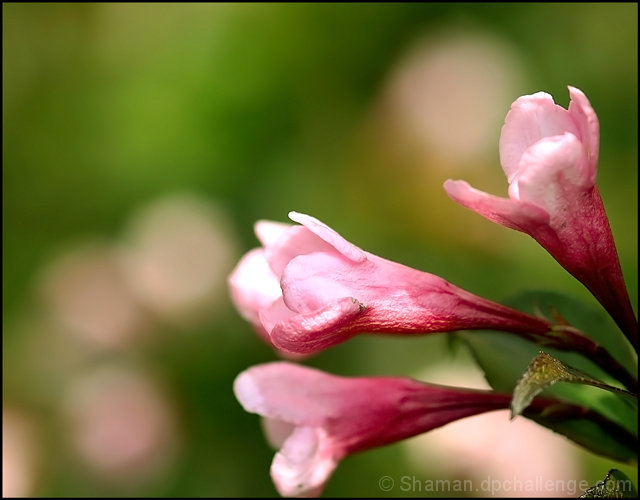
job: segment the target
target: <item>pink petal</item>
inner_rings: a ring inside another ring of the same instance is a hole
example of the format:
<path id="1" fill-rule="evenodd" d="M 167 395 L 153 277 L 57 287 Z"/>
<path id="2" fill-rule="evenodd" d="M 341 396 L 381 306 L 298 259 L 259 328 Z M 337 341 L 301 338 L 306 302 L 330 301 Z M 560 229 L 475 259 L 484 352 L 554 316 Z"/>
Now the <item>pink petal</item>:
<path id="1" fill-rule="evenodd" d="M 270 337 L 274 346 L 284 351 L 300 354 L 307 354 L 319 351 L 347 340 L 352 335 L 359 332 L 349 332 L 348 327 L 357 317 L 365 311 L 364 305 L 352 297 L 344 297 L 328 303 L 321 308 L 307 314 L 298 314 L 276 324 L 270 332 Z"/>
<path id="2" fill-rule="evenodd" d="M 262 427 L 266 438 L 270 445 L 276 450 L 280 449 L 288 437 L 292 434 L 295 429 L 295 424 L 281 420 L 264 417 L 261 420 Z"/>
<path id="3" fill-rule="evenodd" d="M 321 426 L 328 418 L 336 413 L 336 403 L 327 398 L 327 389 L 335 386 L 339 378 L 315 369 L 288 362 L 272 362 L 251 367 L 240 374 L 234 381 L 234 394 L 246 411 L 258 414 L 268 418 L 285 421 L 300 426 Z M 317 397 L 324 391 L 325 397 Z"/>
<path id="4" fill-rule="evenodd" d="M 295 312 L 288 308 L 281 297 L 280 297 L 270 305 L 264 308 L 259 311 L 259 322 L 267 332 L 271 332 L 276 324 L 289 318 L 295 315 Z"/>
<path id="5" fill-rule="evenodd" d="M 349 242 L 332 229 L 317 219 L 308 215 L 303 214 L 292 211 L 288 214 L 291 219 L 303 225 L 315 234 L 328 243 L 343 255 L 354 262 L 363 262 L 366 258 L 366 254 L 361 249 Z"/>
<path id="6" fill-rule="evenodd" d="M 259 311 L 267 307 L 282 295 L 279 282 L 269 267 L 263 250 L 257 248 L 248 252 L 238 263 L 228 278 L 230 293 L 233 303 L 244 318 L 256 325 L 260 325 Z"/>
<path id="7" fill-rule="evenodd" d="M 576 136 L 570 133 L 564 135 L 545 138 L 530 147 L 522 156 L 520 169 L 514 177 L 509 188 L 509 194 L 512 199 L 533 204 L 543 208 L 553 216 L 566 210 L 566 200 L 574 198 L 567 194 L 575 190 L 575 186 L 581 182 L 581 177 L 586 161 L 583 147 Z"/>
<path id="8" fill-rule="evenodd" d="M 301 313 L 310 313 L 324 306 L 331 301 L 346 297 L 354 297 L 362 301 L 362 296 L 358 294 L 359 284 L 364 278 L 359 265 L 355 264 L 336 252 L 327 253 L 319 252 L 299 256 L 290 261 L 282 274 L 281 285 L 286 292 L 283 296 L 285 304 L 293 311 Z M 368 278 L 374 279 L 369 274 Z"/>
<path id="9" fill-rule="evenodd" d="M 273 241 L 265 247 L 265 252 L 266 258 L 274 274 L 279 278 L 288 262 L 297 256 L 314 252 L 337 252 L 332 246 L 305 227 L 301 226 L 290 226 L 287 230 L 281 233 L 278 239 Z"/>
<path id="10" fill-rule="evenodd" d="M 509 183 L 520 167 L 520 160 L 526 150 L 541 139 L 570 132 L 577 136 L 579 132 L 567 110 L 555 104 L 552 97 L 548 94 L 543 92 L 539 92 L 535 94 L 520 97 L 513 104 L 505 119 L 505 123 L 502 128 L 499 144 L 500 160 Z"/>
<path id="11" fill-rule="evenodd" d="M 458 203 L 501 225 L 527 233 L 530 227 L 548 223 L 550 215 L 542 207 L 532 204 L 515 200 L 497 197 L 475 189 L 464 181 L 447 180 L 444 184 L 444 188 L 449 196 Z"/>
<path id="12" fill-rule="evenodd" d="M 397 413 L 420 411 L 431 408 L 432 397 L 441 393 L 456 404 L 459 400 L 458 392 L 438 388 L 434 389 L 411 379 L 372 377 L 351 378 L 337 376 L 312 368 L 288 362 L 273 362 L 251 367 L 238 375 L 234 383 L 234 394 L 246 411 L 258 414 L 270 419 L 283 421 L 304 427 L 322 427 L 332 432 L 334 437 L 347 438 L 348 444 L 352 444 L 352 438 L 366 436 L 367 440 L 381 433 L 380 424 Z M 433 410 L 437 410 L 441 403 L 436 397 Z M 387 433 L 394 433 L 393 429 L 387 429 Z"/>
<path id="13" fill-rule="evenodd" d="M 568 86 L 571 99 L 568 110 L 571 117 L 579 130 L 579 137 L 586 150 L 587 164 L 583 176 L 584 182 L 581 184 L 586 187 L 590 187 L 594 185 L 596 181 L 599 150 L 599 139 L 600 135 L 599 122 L 596 114 L 585 94 L 577 88 Z"/>
<path id="14" fill-rule="evenodd" d="M 397 306 L 399 314 L 408 314 L 407 305 L 420 302 L 420 298 L 432 293 L 441 294 L 447 287 L 448 283 L 440 277 L 427 273 L 366 253 L 367 261 L 355 263 L 336 253 L 314 253 L 297 257 L 289 263 L 282 276 L 281 283 L 284 301 L 290 309 L 300 313 L 310 313 L 331 301 L 346 297 L 352 297 L 367 306 L 380 306 L 384 304 L 391 307 Z"/>
<path id="15" fill-rule="evenodd" d="M 281 450 L 275 455 L 271 468 L 271 475 L 278 492 L 284 497 L 315 497 L 320 495 L 326 483 L 338 464 L 340 457 L 335 457 L 330 441 L 322 428 L 306 427 L 297 427 L 285 443 Z"/>
<path id="16" fill-rule="evenodd" d="M 262 220 L 255 223 L 254 227 L 254 231 L 261 244 L 266 247 L 279 239 L 289 228 L 293 227 L 291 224 Z"/>

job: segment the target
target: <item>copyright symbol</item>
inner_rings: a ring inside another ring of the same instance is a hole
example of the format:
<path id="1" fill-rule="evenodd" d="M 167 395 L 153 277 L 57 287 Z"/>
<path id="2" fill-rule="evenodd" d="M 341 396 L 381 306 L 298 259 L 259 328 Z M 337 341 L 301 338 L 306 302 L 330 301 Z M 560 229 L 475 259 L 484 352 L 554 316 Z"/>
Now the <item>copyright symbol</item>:
<path id="1" fill-rule="evenodd" d="M 387 492 L 393 489 L 394 485 L 394 479 L 389 476 L 382 476 L 379 480 L 379 488 L 383 491 Z"/>

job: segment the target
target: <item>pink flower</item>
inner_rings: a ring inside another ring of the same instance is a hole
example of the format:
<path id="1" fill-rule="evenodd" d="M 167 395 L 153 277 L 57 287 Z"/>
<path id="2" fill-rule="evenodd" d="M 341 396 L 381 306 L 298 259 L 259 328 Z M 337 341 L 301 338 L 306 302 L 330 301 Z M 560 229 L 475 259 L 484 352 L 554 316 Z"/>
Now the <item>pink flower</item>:
<path id="1" fill-rule="evenodd" d="M 313 217 L 291 211 L 289 217 L 303 225 L 297 226 L 261 221 L 254 228 L 263 248 L 253 250 L 243 257 L 229 278 L 231 296 L 240 313 L 266 338 L 283 351 L 300 354 L 313 353 L 344 341 L 361 332 L 412 333 L 445 332 L 466 329 L 493 329 L 509 331 L 527 336 L 545 336 L 550 328 L 549 323 L 469 293 L 434 275 L 416 270 L 378 257 L 362 250 Z"/>
<path id="2" fill-rule="evenodd" d="M 584 284 L 609 312 L 633 344 L 637 345 L 637 323 L 625 286 L 612 234 L 596 182 L 599 142 L 599 125 L 597 117 L 585 95 L 575 87 L 569 87 L 571 101 L 567 110 L 555 104 L 551 96 L 542 92 L 518 98 L 513 104 L 505 120 L 500 139 L 500 160 L 509 183 L 508 199 L 494 196 L 475 189 L 466 182 L 447 180 L 443 186 L 452 199 L 492 221 L 528 234 L 541 244 L 562 266 Z"/>
<path id="3" fill-rule="evenodd" d="M 341 459 L 352 453 L 391 443 L 420 434 L 465 417 L 508 407 L 511 395 L 425 384 L 408 378 L 388 378 L 378 377 L 344 378 L 287 362 L 275 362 L 255 366 L 241 373 L 234 382 L 235 396 L 246 410 L 265 417 L 267 438 L 279 449 L 271 465 L 271 476 L 279 493 L 284 496 L 318 496 L 329 478 Z"/>

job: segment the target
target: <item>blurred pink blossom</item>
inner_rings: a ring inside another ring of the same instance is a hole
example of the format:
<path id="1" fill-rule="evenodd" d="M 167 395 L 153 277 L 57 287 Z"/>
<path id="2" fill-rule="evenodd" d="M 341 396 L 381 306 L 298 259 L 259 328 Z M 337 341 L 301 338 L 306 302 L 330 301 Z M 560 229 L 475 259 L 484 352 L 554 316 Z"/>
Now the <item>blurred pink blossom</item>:
<path id="1" fill-rule="evenodd" d="M 190 326 L 195 322 L 211 317 L 212 313 L 220 310 L 226 296 L 226 278 L 236 259 L 236 241 L 225 212 L 220 208 L 204 199 L 190 193 L 176 193 L 144 205 L 133 214 L 126 228 L 120 251 L 125 279 L 136 299 L 158 317 L 178 326 Z"/>
<path id="2" fill-rule="evenodd" d="M 33 495 L 36 478 L 36 473 L 38 457 L 36 438 L 32 422 L 21 411 L 11 408 L 3 408 L 2 422 L 3 430 L 2 444 L 3 448 L 3 455 L 2 459 L 3 467 L 2 484 L 3 498 L 12 497 L 28 497 Z"/>
<path id="3" fill-rule="evenodd" d="M 163 469 L 171 457 L 176 443 L 176 426 L 171 408 L 159 389 L 146 377 L 128 369 L 113 367 L 99 369 L 80 380 L 73 386 L 66 400 L 64 408 L 72 441 L 79 455 L 96 473 L 112 480 L 138 481 L 154 475 Z"/>
<path id="4" fill-rule="evenodd" d="M 447 180 L 443 186 L 451 198 L 496 223 L 527 233 L 537 241 L 568 271 L 584 284 L 609 312 L 631 341 L 637 345 L 637 323 L 626 289 L 612 233 L 596 183 L 599 142 L 599 121 L 584 92 L 569 86 L 571 101 L 567 110 L 555 104 L 551 96 L 542 92 L 518 98 L 513 104 L 505 120 L 500 139 L 500 159 L 509 183 L 509 198 L 502 198 L 474 189 L 467 182 Z"/>
<path id="5" fill-rule="evenodd" d="M 110 350 L 127 346 L 146 329 L 146 316 L 135 299 L 123 275 L 120 261 L 116 251 L 109 245 L 98 242 L 84 244 L 80 244 L 49 263 L 43 273 L 41 281 L 41 288 L 46 306 L 55 322 L 66 331 L 80 339 L 85 345 L 98 350 Z"/>
<path id="6" fill-rule="evenodd" d="M 231 296 L 242 316 L 251 321 L 264 338 L 268 337 L 275 346 L 284 351 L 302 354 L 313 353 L 344 341 L 360 332 L 407 333 L 445 332 L 466 329 L 496 329 L 519 333 L 544 335 L 549 330 L 549 323 L 469 293 L 434 275 L 416 270 L 381 258 L 360 249 L 318 220 L 307 215 L 291 212 L 288 216 L 303 225 L 295 226 L 263 221 L 256 223 L 255 231 L 264 248 L 252 250 L 241 260 L 229 278 Z"/>
<path id="7" fill-rule="evenodd" d="M 521 88 L 524 72 L 521 56 L 507 40 L 481 30 L 469 29 L 462 30 L 452 25 L 438 30 L 430 30 L 427 35 L 414 41 L 389 74 L 384 91 L 385 122 L 398 129 L 405 142 L 403 150 L 420 151 L 429 170 L 445 167 L 451 168 L 460 167 L 471 169 L 487 156 L 493 143 L 493 133 L 498 131 L 502 105 L 508 105 L 515 89 Z"/>
<path id="8" fill-rule="evenodd" d="M 430 430 L 471 415 L 508 407 L 512 396 L 468 389 L 462 389 L 425 384 L 408 378 L 372 377 L 348 378 L 331 375 L 318 370 L 284 362 L 274 362 L 252 367 L 240 374 L 234 382 L 234 393 L 246 411 L 261 415 L 267 419 L 265 426 L 269 441 L 279 449 L 271 465 L 271 476 L 280 494 L 284 496 L 316 496 L 320 494 L 340 460 L 349 454 L 395 442 Z"/>

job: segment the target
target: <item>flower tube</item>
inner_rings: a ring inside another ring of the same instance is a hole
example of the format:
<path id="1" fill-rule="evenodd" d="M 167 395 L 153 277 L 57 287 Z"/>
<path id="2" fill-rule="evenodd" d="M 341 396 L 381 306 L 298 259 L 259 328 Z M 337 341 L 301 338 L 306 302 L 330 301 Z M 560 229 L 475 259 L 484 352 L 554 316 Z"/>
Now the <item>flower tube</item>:
<path id="1" fill-rule="evenodd" d="M 316 219 L 307 215 L 291 212 L 290 217 L 303 225 L 297 226 L 261 221 L 256 224 L 256 232 L 264 247 L 251 251 L 241 259 L 229 279 L 231 296 L 242 316 L 251 322 L 262 336 L 269 339 L 277 349 L 296 354 L 312 354 L 344 341 L 356 334 L 366 332 L 393 333 L 425 333 L 454 331 L 464 329 L 493 329 L 516 332 L 526 336 L 545 335 L 551 327 L 548 321 L 531 316 L 469 293 L 439 277 L 383 259 L 362 250 Z"/>
<path id="2" fill-rule="evenodd" d="M 234 393 L 246 411 L 263 415 L 268 439 L 278 449 L 271 466 L 271 475 L 278 492 L 283 496 L 318 496 L 342 458 L 353 453 L 391 443 L 426 432 L 456 420 L 485 412 L 509 407 L 511 395 L 425 384 L 408 378 L 375 377 L 346 378 L 328 374 L 318 370 L 287 362 L 273 362 L 252 367 L 240 374 L 234 382 Z"/>

